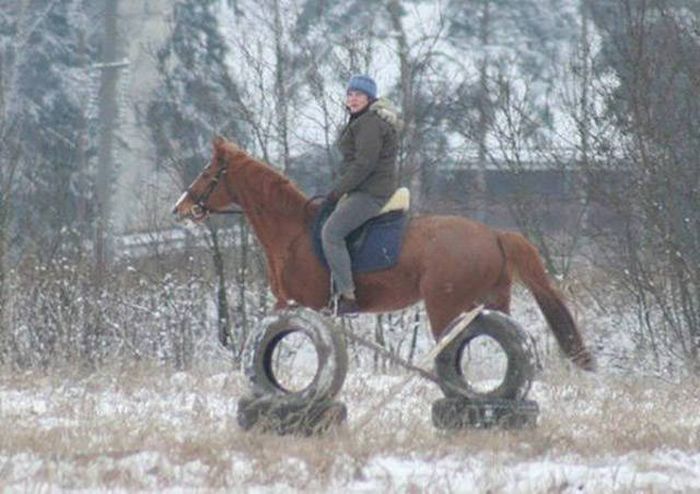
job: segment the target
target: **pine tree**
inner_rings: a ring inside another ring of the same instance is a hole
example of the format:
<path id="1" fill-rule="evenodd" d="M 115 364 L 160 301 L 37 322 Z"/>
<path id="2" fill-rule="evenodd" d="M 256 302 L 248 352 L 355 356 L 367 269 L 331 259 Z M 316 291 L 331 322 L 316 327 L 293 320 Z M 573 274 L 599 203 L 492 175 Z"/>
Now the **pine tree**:
<path id="1" fill-rule="evenodd" d="M 479 161 L 486 160 L 486 142 L 488 130 L 493 122 L 495 108 L 503 90 L 527 87 L 530 110 L 536 118 L 536 126 L 544 130 L 552 125 L 550 104 L 551 96 L 561 74 L 561 68 L 569 62 L 570 48 L 574 43 L 580 21 L 578 11 L 580 0 L 561 1 L 557 0 L 449 0 L 446 11 L 449 20 L 448 39 L 451 44 L 469 55 L 464 66 L 465 77 L 456 92 L 458 98 L 450 104 L 458 110 L 452 122 L 479 147 Z"/>
<path id="2" fill-rule="evenodd" d="M 36 0 L 24 3 L 7 13 L 2 23 L 13 32 L 12 42 L 4 46 L 4 70 L 10 76 L 5 82 L 4 120 L 13 128 L 5 127 L 5 138 L 10 140 L 17 159 L 22 162 L 13 193 L 12 223 L 16 232 L 21 233 L 21 244 L 25 248 L 31 244 L 32 250 L 42 257 L 79 252 L 85 245 L 84 239 L 90 238 L 90 202 L 92 186 L 88 166 L 88 159 L 93 150 L 89 144 L 95 127 L 91 93 L 91 77 L 88 66 L 92 54 L 88 41 L 88 23 L 81 0 L 57 2 Z"/>
<path id="3" fill-rule="evenodd" d="M 158 70 L 161 77 L 161 85 L 156 91 L 147 110 L 147 123 L 155 141 L 160 163 L 175 163 L 182 180 L 182 185 L 188 185 L 201 170 L 203 162 L 210 155 L 212 138 L 217 134 L 234 138 L 244 145 L 246 136 L 240 117 L 241 108 L 239 91 L 228 70 L 226 63 L 228 49 L 218 27 L 217 11 L 220 2 L 213 0 L 184 0 L 175 6 L 172 33 L 157 55 Z"/>

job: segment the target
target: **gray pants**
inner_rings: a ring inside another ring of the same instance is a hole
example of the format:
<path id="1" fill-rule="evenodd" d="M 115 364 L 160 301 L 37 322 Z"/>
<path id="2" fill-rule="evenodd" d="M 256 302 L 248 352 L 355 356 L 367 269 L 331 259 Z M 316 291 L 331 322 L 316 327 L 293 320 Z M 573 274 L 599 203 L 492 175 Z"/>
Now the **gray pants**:
<path id="1" fill-rule="evenodd" d="M 349 194 L 340 201 L 322 229 L 322 241 L 323 251 L 331 271 L 337 292 L 341 294 L 354 295 L 355 286 L 352 277 L 350 257 L 347 248 L 345 238 L 351 232 L 369 219 L 378 214 L 387 200 L 378 198 L 363 192 L 354 192 Z"/>

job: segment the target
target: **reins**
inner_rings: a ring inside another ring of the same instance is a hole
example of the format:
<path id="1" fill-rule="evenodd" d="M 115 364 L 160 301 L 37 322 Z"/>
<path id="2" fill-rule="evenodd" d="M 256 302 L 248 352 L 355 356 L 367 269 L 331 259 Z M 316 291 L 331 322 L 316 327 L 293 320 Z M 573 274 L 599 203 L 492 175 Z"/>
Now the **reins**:
<path id="1" fill-rule="evenodd" d="M 195 217 L 202 217 L 214 214 L 245 214 L 245 210 L 233 200 L 236 196 L 231 190 L 229 182 L 225 180 L 225 176 L 229 170 L 226 162 L 220 159 L 219 161 L 220 165 L 210 179 L 202 193 L 198 195 L 194 193 L 191 186 L 186 189 L 186 194 L 194 204 L 191 209 L 191 214 Z M 214 209 L 207 204 L 218 185 L 222 180 L 224 182 L 228 195 L 235 207 L 234 209 L 226 209 L 224 210 Z M 316 195 L 305 201 L 302 210 L 304 217 L 308 221 L 310 210 L 314 203 L 326 196 L 321 195 Z"/>
<path id="2" fill-rule="evenodd" d="M 227 173 L 227 167 L 224 165 L 218 169 L 213 179 L 209 183 L 207 188 L 203 193 L 198 196 L 194 195 L 190 187 L 187 188 L 186 192 L 193 201 L 201 213 L 206 215 L 217 214 L 242 214 L 245 212 L 241 209 L 219 210 L 213 209 L 206 205 L 207 202 L 221 180 L 223 176 Z M 227 192 L 232 196 L 228 184 L 226 183 Z"/>
<path id="3" fill-rule="evenodd" d="M 313 204 L 316 201 L 325 197 L 324 195 L 314 195 L 305 202 L 303 208 L 303 217 L 305 218 L 305 222 L 309 223 L 309 209 Z"/>

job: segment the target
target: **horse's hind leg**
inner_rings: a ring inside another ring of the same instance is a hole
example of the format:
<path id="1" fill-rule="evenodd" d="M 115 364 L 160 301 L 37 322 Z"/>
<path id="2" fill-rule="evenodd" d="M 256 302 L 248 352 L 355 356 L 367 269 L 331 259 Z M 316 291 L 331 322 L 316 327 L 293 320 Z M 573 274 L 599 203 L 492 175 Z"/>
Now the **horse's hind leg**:
<path id="1" fill-rule="evenodd" d="M 447 289 L 439 290 L 422 284 L 421 289 L 433 337 L 437 340 L 450 323 L 462 312 L 471 309 L 475 306 L 474 299 L 469 293 L 465 294 L 463 291 L 457 292 Z"/>
<path id="2" fill-rule="evenodd" d="M 427 300 L 425 302 L 426 310 L 430 324 L 432 334 L 436 341 L 438 340 L 443 331 L 448 325 L 452 321 L 462 312 L 462 308 L 456 307 L 457 308 L 446 307 L 442 304 L 438 305 Z"/>
<path id="3" fill-rule="evenodd" d="M 510 314 L 511 293 L 512 285 L 511 280 L 500 283 L 493 289 L 485 301 L 486 308 L 502 312 L 506 314 Z"/>
<path id="4" fill-rule="evenodd" d="M 472 309 L 480 303 L 484 304 L 486 308 L 510 314 L 511 291 L 512 283 L 510 278 L 504 276 L 487 295 L 476 295 L 478 290 L 475 286 L 471 289 L 455 291 L 446 289 L 440 290 L 433 285 L 423 283 L 421 289 L 433 336 L 438 339 L 444 329 L 461 313 Z"/>

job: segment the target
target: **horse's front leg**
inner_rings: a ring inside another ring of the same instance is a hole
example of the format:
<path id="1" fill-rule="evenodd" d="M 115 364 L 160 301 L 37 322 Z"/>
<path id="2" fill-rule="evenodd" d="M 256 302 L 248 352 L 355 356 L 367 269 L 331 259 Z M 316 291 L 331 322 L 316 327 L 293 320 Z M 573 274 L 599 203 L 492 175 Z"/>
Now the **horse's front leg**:
<path id="1" fill-rule="evenodd" d="M 279 274 L 277 271 L 275 264 L 269 256 L 266 261 L 267 273 L 267 277 L 270 289 L 275 298 L 276 298 L 275 309 L 286 306 L 287 301 L 282 293 L 280 285 Z"/>
<path id="2" fill-rule="evenodd" d="M 284 310 L 289 308 L 292 306 L 287 300 L 278 298 L 274 305 L 274 309 L 275 311 Z"/>
<path id="3" fill-rule="evenodd" d="M 287 292 L 284 288 L 282 280 L 282 270 L 280 266 L 282 264 L 278 261 L 273 261 L 272 259 L 268 259 L 267 265 L 268 273 L 268 281 L 270 285 L 270 288 L 276 300 L 274 306 L 274 310 L 282 310 L 290 308 L 297 305 L 294 301 L 290 299 Z"/>

